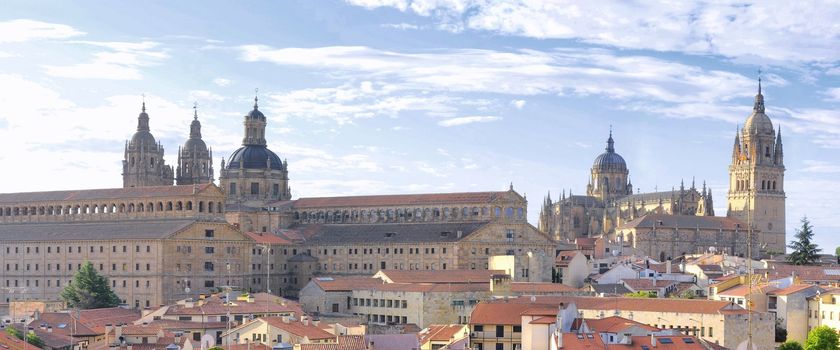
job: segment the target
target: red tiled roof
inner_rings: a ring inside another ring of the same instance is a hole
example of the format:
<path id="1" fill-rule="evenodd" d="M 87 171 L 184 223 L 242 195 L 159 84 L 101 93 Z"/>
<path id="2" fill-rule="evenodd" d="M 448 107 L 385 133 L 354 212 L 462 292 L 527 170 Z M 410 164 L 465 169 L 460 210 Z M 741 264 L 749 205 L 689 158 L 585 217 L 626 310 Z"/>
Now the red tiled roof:
<path id="1" fill-rule="evenodd" d="M 649 331 L 656 331 L 659 329 L 639 322 L 616 316 L 611 316 L 601 319 L 585 319 L 586 325 L 592 330 L 596 332 L 600 332 L 619 333 L 628 328 L 636 326 Z"/>
<path id="2" fill-rule="evenodd" d="M 750 285 L 739 285 L 722 291 L 717 292 L 718 295 L 735 296 L 743 297 L 749 294 Z M 752 293 L 767 293 L 772 292 L 778 289 L 777 287 L 764 285 L 762 286 L 752 286 Z"/>
<path id="3" fill-rule="evenodd" d="M 381 206 L 394 206 L 423 205 L 459 203 L 481 204 L 490 203 L 502 197 L 508 192 L 498 191 L 500 192 L 474 192 L 452 193 L 412 194 L 382 195 L 357 196 L 337 197 L 323 197 L 301 198 L 294 202 L 294 207 L 298 209 L 317 208 L 350 207 Z"/>
<path id="4" fill-rule="evenodd" d="M 469 324 L 520 324 L 520 314 L 531 309 L 542 309 L 547 311 L 551 308 L 557 308 L 561 303 L 567 305 L 574 302 L 579 310 L 614 310 L 615 305 L 621 305 L 622 310 L 635 311 L 668 312 L 711 314 L 728 313 L 747 313 L 747 311 L 726 301 L 695 299 L 645 298 L 610 298 L 567 296 L 527 296 L 515 298 L 492 300 L 479 303 L 474 309 Z"/>
<path id="5" fill-rule="evenodd" d="M 774 263 L 769 270 L 765 270 L 768 274 L 770 279 L 789 277 L 794 274 L 803 281 L 810 282 L 840 282 L 840 267 L 836 266 L 818 266 L 794 265 L 778 263 Z"/>
<path id="6" fill-rule="evenodd" d="M 419 333 L 420 343 L 424 344 L 429 341 L 446 342 L 459 339 L 465 336 L 464 333 L 464 325 L 452 325 L 431 325 Z"/>
<path id="7" fill-rule="evenodd" d="M 5 350 L 21 350 L 24 348 L 24 344 L 22 340 L 16 338 L 10 335 L 4 331 L 0 331 L 0 343 L 1 347 Z"/>
<path id="8" fill-rule="evenodd" d="M 506 275 L 505 270 L 477 270 L 465 269 L 463 270 L 380 270 L 376 275 L 384 275 L 385 279 L 390 280 L 395 283 L 489 283 L 491 279 L 494 275 Z"/>
<path id="9" fill-rule="evenodd" d="M 338 276 L 334 277 L 316 277 L 310 280 L 325 291 L 351 291 L 355 289 L 366 288 L 382 285 L 384 283 L 380 278 L 362 277 L 351 277 Z"/>
<path id="10" fill-rule="evenodd" d="M 141 317 L 141 313 L 138 310 L 116 307 L 112 308 L 105 308 L 81 310 L 80 313 L 80 317 L 81 323 L 90 328 L 99 334 L 105 334 L 105 325 L 109 324 L 114 326 L 120 324 L 130 324 L 137 320 Z"/>
<path id="11" fill-rule="evenodd" d="M 197 301 L 193 307 L 188 307 L 185 305 L 174 305 L 168 308 L 164 315 L 223 315 L 229 312 L 234 315 L 253 314 L 282 313 L 290 313 L 296 315 L 303 315 L 302 309 L 298 303 L 290 300 L 265 293 L 250 294 L 254 297 L 254 302 L 238 301 L 234 300 L 232 295 L 232 306 L 225 305 L 222 299 L 217 295 L 206 298 L 204 304 L 199 306 Z"/>
<path id="12" fill-rule="evenodd" d="M 18 203 L 52 201 L 78 201 L 106 199 L 145 198 L 179 196 L 193 195 L 195 189 L 193 185 L 181 185 L 179 186 L 156 186 L 140 187 L 97 189 L 33 192 L 11 193 L 0 193 L 0 203 Z M 209 183 L 197 186 L 197 192 L 202 191 L 208 187 L 216 185 Z"/>
<path id="13" fill-rule="evenodd" d="M 283 317 L 264 317 L 257 320 L 258 321 L 263 321 L 276 328 L 278 328 L 295 335 L 302 337 L 306 337 L 310 340 L 335 339 L 335 335 L 332 334 L 311 323 L 305 324 L 300 321 L 292 321 L 284 322 Z"/>
<path id="14" fill-rule="evenodd" d="M 796 284 L 788 287 L 770 292 L 770 294 L 781 296 L 795 293 L 806 290 L 810 288 L 816 288 L 816 286 L 811 284 Z"/>
<path id="15" fill-rule="evenodd" d="M 384 284 L 355 289 L 358 290 L 385 291 L 402 292 L 421 292 L 425 293 L 436 292 L 467 292 L 490 291 L 490 283 L 386 283 Z"/>

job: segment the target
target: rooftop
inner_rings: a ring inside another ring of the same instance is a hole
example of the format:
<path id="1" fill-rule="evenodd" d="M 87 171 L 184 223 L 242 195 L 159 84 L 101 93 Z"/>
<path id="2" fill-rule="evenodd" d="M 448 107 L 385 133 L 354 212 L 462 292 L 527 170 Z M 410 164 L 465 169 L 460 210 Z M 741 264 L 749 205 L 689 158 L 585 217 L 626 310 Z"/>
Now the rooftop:
<path id="1" fill-rule="evenodd" d="M 121 188 L 55 191 L 35 192 L 7 193 L 0 193 L 0 205 L 33 202 L 85 201 L 111 199 L 145 198 L 164 197 L 183 196 L 192 195 L 214 185 L 209 183 L 196 186 L 188 185 L 135 187 Z"/>
<path id="2" fill-rule="evenodd" d="M 339 197 L 322 197 L 300 198 L 293 203 L 296 209 L 351 207 L 384 206 L 399 206 L 422 205 L 449 204 L 488 204 L 504 198 L 508 195 L 509 191 L 493 191 L 491 192 L 436 193 L 426 194 L 408 194 L 386 195 L 353 196 Z"/>
<path id="3" fill-rule="evenodd" d="M 647 214 L 619 226 L 616 230 L 636 228 L 641 229 L 664 228 L 704 229 L 708 230 L 712 229 L 716 230 L 720 229 L 729 231 L 740 230 L 745 230 L 746 225 L 737 219 L 727 217 L 684 215 L 656 214 Z"/>
<path id="4" fill-rule="evenodd" d="M 473 283 L 477 282 L 484 283 L 489 283 L 492 277 L 498 275 L 506 275 L 505 270 L 475 270 L 468 269 L 464 270 L 381 270 L 373 276 L 381 278 L 385 281 L 393 283 Z"/>

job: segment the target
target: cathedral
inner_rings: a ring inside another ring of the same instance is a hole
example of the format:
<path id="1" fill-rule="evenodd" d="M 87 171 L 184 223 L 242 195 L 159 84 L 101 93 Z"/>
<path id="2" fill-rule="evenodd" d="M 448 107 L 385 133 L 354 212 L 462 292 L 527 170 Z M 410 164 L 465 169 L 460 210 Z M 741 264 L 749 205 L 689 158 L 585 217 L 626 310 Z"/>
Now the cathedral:
<path id="1" fill-rule="evenodd" d="M 580 237 L 607 237 L 613 240 L 622 240 L 652 256 L 668 257 L 704 249 L 723 249 L 733 254 L 743 254 L 746 247 L 745 231 L 752 230 L 755 247 L 764 253 L 785 251 L 785 196 L 783 184 L 784 170 L 781 131 L 776 131 L 765 110 L 760 78 L 753 110 L 742 128 L 736 135 L 729 168 L 729 186 L 726 218 L 715 218 L 712 190 L 704 184 L 698 189 L 693 179 L 689 187 L 683 183 L 667 191 L 634 194 L 627 163 L 617 152 L 611 130 L 606 145 L 605 152 L 595 157 L 585 195 L 573 195 L 564 191 L 557 200 L 552 199 L 550 193 L 544 199 L 539 218 L 539 228 L 558 241 L 572 241 Z M 645 250 L 639 236 L 642 227 L 648 227 L 643 235 L 673 242 L 671 251 L 659 250 L 652 239 Z M 672 223 L 671 233 L 665 236 L 662 226 L 658 231 L 646 223 L 655 217 L 654 225 Z M 683 231 L 690 228 L 694 230 L 693 238 L 684 238 Z"/>

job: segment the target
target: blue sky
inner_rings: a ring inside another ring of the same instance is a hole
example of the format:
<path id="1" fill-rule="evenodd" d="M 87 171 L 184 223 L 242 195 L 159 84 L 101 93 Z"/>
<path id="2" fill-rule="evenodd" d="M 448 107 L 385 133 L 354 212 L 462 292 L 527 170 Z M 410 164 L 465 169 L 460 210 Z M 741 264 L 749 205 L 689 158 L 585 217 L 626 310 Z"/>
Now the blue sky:
<path id="1" fill-rule="evenodd" d="M 713 189 L 717 215 L 725 215 L 728 165 L 735 129 L 750 114 L 758 69 L 762 69 L 769 116 L 782 130 L 785 146 L 788 238 L 806 213 L 816 227 L 818 243 L 828 251 L 840 244 L 836 217 L 840 203 L 840 48 L 840 4 L 835 1 L 798 3 L 768 1 L 727 3 L 592 1 L 583 2 L 399 0 L 220 2 L 155 1 L 108 3 L 84 1 L 27 2 L 4 0 L 0 17 L 0 158 L 5 170 L 0 192 L 119 187 L 123 144 L 134 131 L 141 101 L 145 93 L 153 133 L 167 149 L 167 162 L 174 164 L 178 147 L 188 135 L 193 103 L 197 102 L 205 140 L 212 146 L 217 162 L 238 147 L 242 136 L 242 116 L 251 108 L 255 88 L 259 88 L 260 106 L 269 118 L 268 146 L 288 161 L 294 197 L 307 196 L 493 190 L 505 189 L 510 182 L 530 199 L 529 217 L 534 224 L 546 191 L 556 197 L 563 190 L 583 195 L 592 161 L 602 151 L 611 124 L 619 153 L 627 160 L 633 184 L 642 191 L 665 190 L 696 177 L 698 187 L 704 180 Z"/>

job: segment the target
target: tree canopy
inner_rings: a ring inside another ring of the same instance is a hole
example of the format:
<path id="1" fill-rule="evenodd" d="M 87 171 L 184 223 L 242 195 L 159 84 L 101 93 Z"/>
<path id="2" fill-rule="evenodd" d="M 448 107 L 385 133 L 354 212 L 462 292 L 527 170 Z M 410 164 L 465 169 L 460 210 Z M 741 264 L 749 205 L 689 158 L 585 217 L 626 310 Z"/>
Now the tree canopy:
<path id="1" fill-rule="evenodd" d="M 801 219 L 802 224 L 801 228 L 796 230 L 795 239 L 787 246 L 793 251 L 787 256 L 787 261 L 795 265 L 811 265 L 815 263 L 820 259 L 818 254 L 821 250 L 812 241 L 814 235 L 812 226 L 806 216 Z"/>
<path id="2" fill-rule="evenodd" d="M 782 343 L 778 349 L 781 350 L 804 350 L 803 346 L 798 342 L 794 341 L 787 341 L 783 343 Z"/>
<path id="3" fill-rule="evenodd" d="M 824 325 L 812 329 L 808 334 L 805 346 L 805 350 L 837 350 L 840 345 L 837 332 L 832 328 Z"/>
<path id="4" fill-rule="evenodd" d="M 72 283 L 70 283 L 61 291 L 60 295 L 69 308 L 89 309 L 96 308 L 114 307 L 119 305 L 121 300 L 111 288 L 108 283 L 108 279 L 98 273 L 90 262 L 85 262 L 74 276 Z"/>

